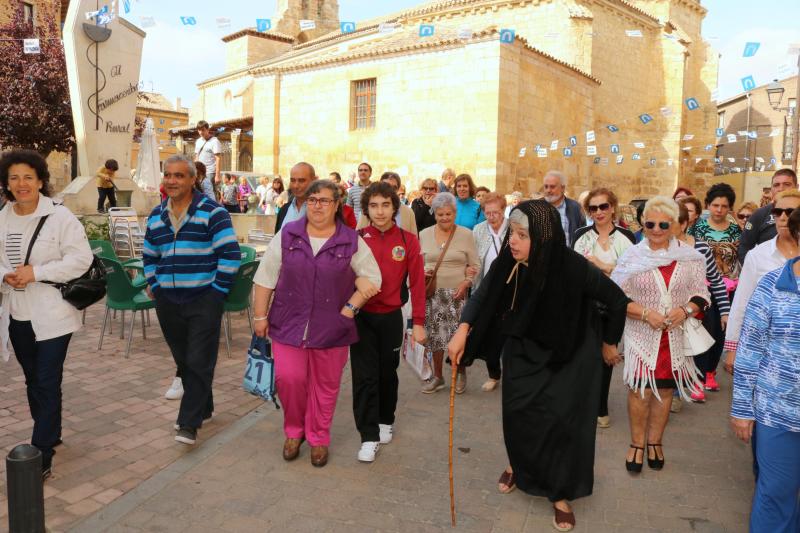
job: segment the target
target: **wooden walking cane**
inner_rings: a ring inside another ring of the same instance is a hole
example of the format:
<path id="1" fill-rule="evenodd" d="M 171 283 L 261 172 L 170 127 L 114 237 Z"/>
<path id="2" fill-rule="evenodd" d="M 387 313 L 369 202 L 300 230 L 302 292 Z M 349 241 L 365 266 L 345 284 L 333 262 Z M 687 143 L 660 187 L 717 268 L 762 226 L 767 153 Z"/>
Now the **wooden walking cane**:
<path id="1" fill-rule="evenodd" d="M 455 502 L 454 489 L 453 460 L 453 441 L 454 419 L 454 411 L 455 389 L 457 379 L 458 365 L 452 362 L 452 373 L 450 391 L 449 418 L 449 475 L 450 497 L 451 523 L 454 528 L 456 525 Z"/>

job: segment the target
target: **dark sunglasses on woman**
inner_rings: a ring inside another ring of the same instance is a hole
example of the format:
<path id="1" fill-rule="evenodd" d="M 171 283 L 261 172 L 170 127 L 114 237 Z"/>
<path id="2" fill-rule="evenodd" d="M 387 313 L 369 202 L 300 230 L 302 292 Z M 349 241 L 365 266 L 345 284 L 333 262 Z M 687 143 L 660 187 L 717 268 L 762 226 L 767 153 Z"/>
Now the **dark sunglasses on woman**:
<path id="1" fill-rule="evenodd" d="M 671 223 L 669 222 L 660 222 L 659 224 L 658 222 L 658 227 L 662 230 L 666 230 L 670 229 Z M 656 227 L 656 223 L 651 221 L 648 221 L 644 223 L 644 224 L 646 228 L 651 230 L 655 228 Z"/>
<path id="2" fill-rule="evenodd" d="M 736 215 L 739 220 L 747 220 L 752 216 L 749 214 L 745 214 L 740 213 Z"/>
<path id="3" fill-rule="evenodd" d="M 776 218 L 778 218 L 785 213 L 787 217 L 791 216 L 791 215 L 794 210 L 794 208 L 782 208 L 774 207 L 771 211 L 771 215 Z"/>
<path id="4" fill-rule="evenodd" d="M 588 210 L 590 213 L 594 213 L 598 211 L 598 210 L 603 211 L 607 211 L 610 207 L 610 203 L 601 203 L 603 204 L 595 205 L 590 205 L 588 206 Z"/>

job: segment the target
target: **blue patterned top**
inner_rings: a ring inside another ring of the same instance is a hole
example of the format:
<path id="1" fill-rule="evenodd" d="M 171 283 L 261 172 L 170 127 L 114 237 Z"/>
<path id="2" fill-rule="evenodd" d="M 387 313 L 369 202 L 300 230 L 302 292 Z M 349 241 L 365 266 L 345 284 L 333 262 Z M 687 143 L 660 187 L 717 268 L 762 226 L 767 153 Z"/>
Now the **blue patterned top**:
<path id="1" fill-rule="evenodd" d="M 800 319 L 800 289 L 793 268 L 800 257 L 788 261 L 784 267 L 766 274 L 760 281 L 747 306 L 735 363 L 733 401 L 731 414 L 734 418 L 755 420 L 763 425 L 792 432 L 800 432 Z"/>

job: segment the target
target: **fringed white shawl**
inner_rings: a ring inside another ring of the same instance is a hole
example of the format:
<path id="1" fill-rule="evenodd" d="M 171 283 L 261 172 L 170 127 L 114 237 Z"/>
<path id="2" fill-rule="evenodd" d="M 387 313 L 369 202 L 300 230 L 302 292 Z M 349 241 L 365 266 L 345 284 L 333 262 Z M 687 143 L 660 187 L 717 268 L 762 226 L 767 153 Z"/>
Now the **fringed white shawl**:
<path id="1" fill-rule="evenodd" d="M 611 277 L 634 302 L 663 314 L 675 307 L 686 305 L 692 297 L 698 296 L 709 302 L 710 298 L 705 282 L 705 260 L 694 248 L 673 239 L 668 249 L 655 251 L 651 250 L 646 240 L 627 250 L 620 259 Z M 656 386 L 655 371 L 662 331 L 653 329 L 644 321 L 628 316 L 624 332 L 625 360 L 623 377 L 628 387 L 644 396 L 644 390 L 649 385 L 656 397 L 661 400 Z M 680 327 L 668 332 L 672 372 L 682 397 L 688 400 L 692 390 L 700 385 L 699 372 L 692 356 L 684 354 L 684 332 Z M 658 267 L 669 265 L 674 261 L 678 261 L 667 289 Z"/>

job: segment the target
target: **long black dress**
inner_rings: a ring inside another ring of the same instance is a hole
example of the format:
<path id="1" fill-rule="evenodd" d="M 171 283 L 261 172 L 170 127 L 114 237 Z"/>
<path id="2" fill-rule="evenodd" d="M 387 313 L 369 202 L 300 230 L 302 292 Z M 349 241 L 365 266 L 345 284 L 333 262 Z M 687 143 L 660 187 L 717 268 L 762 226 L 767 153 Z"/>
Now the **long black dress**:
<path id="1" fill-rule="evenodd" d="M 568 289 L 560 296 L 570 301 L 557 303 L 552 290 L 544 290 L 545 297 L 536 298 L 539 310 L 525 309 L 531 293 L 529 285 L 508 283 L 508 261 L 495 263 L 478 289 L 465 305 L 460 321 L 473 325 L 462 361 L 469 366 L 477 354 L 502 346 L 503 377 L 502 386 L 503 429 L 507 453 L 520 489 L 532 495 L 545 496 L 551 501 L 571 500 L 592 494 L 596 426 L 602 369 L 601 341 L 614 345 L 621 339 L 628 299 L 616 285 L 579 255 L 565 249 L 557 278 L 567 283 Z M 560 322 L 571 324 L 569 335 L 575 336 L 564 344 L 549 342 L 547 331 L 537 335 L 537 330 Z M 527 313 L 533 319 L 524 335 L 511 325 Z M 595 301 L 606 305 L 607 311 L 601 320 Z M 520 278 L 528 278 L 527 268 L 519 264 Z M 565 355 L 558 349 L 569 345 Z M 556 316 L 546 314 L 551 307 Z"/>

